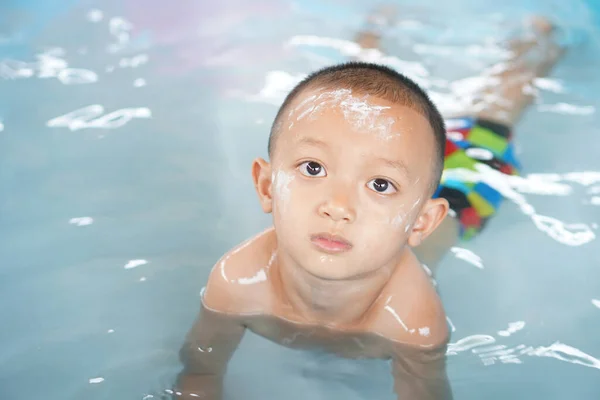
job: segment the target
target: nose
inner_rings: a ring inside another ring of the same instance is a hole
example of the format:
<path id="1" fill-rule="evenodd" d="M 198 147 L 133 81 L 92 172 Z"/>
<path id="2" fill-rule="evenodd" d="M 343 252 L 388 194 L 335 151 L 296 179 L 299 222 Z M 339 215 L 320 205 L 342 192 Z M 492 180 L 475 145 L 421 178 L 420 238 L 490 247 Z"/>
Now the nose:
<path id="1" fill-rule="evenodd" d="M 336 222 L 343 221 L 349 223 L 354 222 L 356 215 L 356 211 L 352 201 L 352 197 L 348 189 L 339 188 L 331 192 L 329 196 L 324 202 L 320 204 L 318 211 L 319 215 L 323 217 L 328 218 Z"/>

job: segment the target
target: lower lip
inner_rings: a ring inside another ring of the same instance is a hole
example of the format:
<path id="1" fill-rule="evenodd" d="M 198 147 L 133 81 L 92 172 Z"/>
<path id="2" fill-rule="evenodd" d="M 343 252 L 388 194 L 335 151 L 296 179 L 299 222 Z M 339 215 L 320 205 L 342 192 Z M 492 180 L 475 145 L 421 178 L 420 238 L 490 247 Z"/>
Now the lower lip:
<path id="1" fill-rule="evenodd" d="M 335 241 L 330 240 L 322 238 L 315 238 L 311 241 L 316 247 L 323 251 L 330 253 L 339 253 L 344 252 L 350 250 L 352 246 L 346 243 Z"/>

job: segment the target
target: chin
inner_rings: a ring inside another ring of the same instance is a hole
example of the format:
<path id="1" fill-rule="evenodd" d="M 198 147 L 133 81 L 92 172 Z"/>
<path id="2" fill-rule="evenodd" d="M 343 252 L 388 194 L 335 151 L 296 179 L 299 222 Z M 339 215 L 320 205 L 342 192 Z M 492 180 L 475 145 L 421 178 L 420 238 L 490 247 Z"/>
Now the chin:
<path id="1" fill-rule="evenodd" d="M 321 280 L 338 281 L 347 280 L 357 276 L 347 269 L 347 262 L 335 262 L 338 260 L 328 261 L 322 261 L 318 260 L 311 266 L 302 265 L 302 268 L 309 274 Z"/>

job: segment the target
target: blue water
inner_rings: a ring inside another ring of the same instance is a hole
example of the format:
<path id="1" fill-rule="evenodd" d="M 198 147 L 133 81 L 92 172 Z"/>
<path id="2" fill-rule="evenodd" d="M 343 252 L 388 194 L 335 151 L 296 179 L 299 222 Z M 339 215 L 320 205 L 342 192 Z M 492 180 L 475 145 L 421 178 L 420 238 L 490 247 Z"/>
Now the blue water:
<path id="1" fill-rule="evenodd" d="M 141 399 L 166 393 L 179 369 L 177 350 L 199 307 L 199 293 L 213 264 L 226 250 L 270 224 L 255 199 L 249 173 L 251 159 L 265 155 L 269 125 L 288 86 L 312 69 L 346 58 L 326 37 L 350 41 L 371 7 L 370 1 L 258 1 L 228 0 L 214 3 L 186 0 L 170 4 L 159 0 L 55 1 L 5 1 L 0 7 L 0 322 L 0 399 Z M 600 1 L 454 1 L 448 6 L 429 1 L 399 2 L 402 22 L 385 34 L 384 47 L 388 54 L 417 64 L 430 74 L 422 79 L 448 83 L 472 76 L 497 58 L 492 42 L 519 30 L 519 20 L 535 11 L 555 19 L 570 50 L 547 80 L 539 83 L 539 97 L 517 127 L 517 148 L 526 173 L 519 200 L 507 201 L 485 231 L 472 242 L 462 243 L 444 260 L 436 279 L 454 329 L 452 340 L 457 354 L 448 355 L 449 372 L 456 399 L 542 398 L 547 399 L 596 399 L 600 397 L 600 283 L 598 229 L 600 222 L 600 41 Z M 356 362 L 284 349 L 248 333 L 234 357 L 226 381 L 232 398 L 341 399 L 392 398 L 388 364 L 379 361 Z M 449 90 L 433 85 L 442 108 L 453 105 Z M 523 200 L 548 219 L 541 225 L 523 212 Z M 315 36 L 320 46 L 298 44 L 305 35 Z M 84 107 L 86 118 L 63 117 Z M 528 174 L 539 174 L 545 195 Z M 477 344 L 473 348 L 461 347 L 465 338 Z M 458 256 L 472 251 L 468 261 Z"/>

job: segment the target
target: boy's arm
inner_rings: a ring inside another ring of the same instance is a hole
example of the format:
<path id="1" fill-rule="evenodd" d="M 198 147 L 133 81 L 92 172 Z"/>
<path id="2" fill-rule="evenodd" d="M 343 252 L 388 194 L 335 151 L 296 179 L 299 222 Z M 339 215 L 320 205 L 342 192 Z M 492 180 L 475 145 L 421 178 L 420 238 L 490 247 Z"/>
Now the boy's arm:
<path id="1" fill-rule="evenodd" d="M 214 267 L 202 296 L 200 313 L 186 337 L 184 344 L 180 351 L 180 358 L 184 367 L 177 380 L 176 392 L 179 399 L 191 399 L 218 400 L 222 399 L 223 380 L 227 365 L 243 336 L 245 329 L 243 322 L 236 312 L 238 308 L 239 294 L 227 279 L 223 279 Z"/>
<path id="2" fill-rule="evenodd" d="M 236 349 L 243 336 L 245 329 L 240 320 L 229 315 L 209 310 L 203 303 L 199 316 L 187 336 L 185 342 L 180 351 L 180 358 L 184 367 L 177 380 L 176 392 L 181 392 L 180 399 L 194 399 L 201 398 L 205 400 L 221 400 L 223 379 L 229 360 Z"/>
<path id="3" fill-rule="evenodd" d="M 391 340 L 389 349 L 392 362 L 392 370 L 394 381 L 394 387 L 399 399 L 424 400 L 452 400 L 452 393 L 446 371 L 446 351 L 450 336 L 446 316 L 441 301 L 429 279 L 413 254 L 404 265 L 404 274 L 391 281 L 390 292 L 396 294 L 389 297 L 378 321 L 379 332 Z"/>
<path id="4" fill-rule="evenodd" d="M 242 276 L 254 276 L 253 269 L 257 265 L 264 265 L 256 260 L 257 255 L 265 255 L 255 243 L 249 246 L 238 247 L 225 254 L 212 269 L 203 293 L 200 312 L 180 351 L 180 358 L 184 367 L 177 380 L 176 399 L 190 399 L 217 400 L 221 399 L 223 379 L 229 360 L 237 348 L 245 332 L 246 322 L 243 316 L 257 309 L 248 310 L 248 304 L 253 304 L 253 300 L 261 296 L 249 287 L 254 285 L 238 285 L 238 278 Z"/>
<path id="5" fill-rule="evenodd" d="M 446 371 L 446 358 L 445 354 L 446 346 L 444 345 L 434 349 L 429 349 L 423 350 L 415 348 L 408 348 L 403 345 L 397 345 L 395 353 L 392 359 L 392 371 L 394 379 L 394 389 L 399 399 L 428 400 L 451 400 L 453 397 Z"/>

